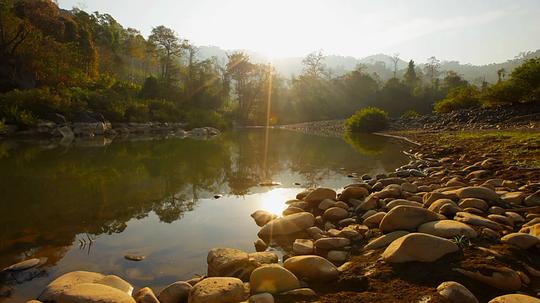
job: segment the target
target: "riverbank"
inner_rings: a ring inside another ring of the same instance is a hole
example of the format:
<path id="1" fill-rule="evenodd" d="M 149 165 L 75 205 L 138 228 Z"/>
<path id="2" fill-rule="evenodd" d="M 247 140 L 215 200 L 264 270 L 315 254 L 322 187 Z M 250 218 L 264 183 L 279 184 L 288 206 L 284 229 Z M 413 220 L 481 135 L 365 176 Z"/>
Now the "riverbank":
<path id="1" fill-rule="evenodd" d="M 308 189 L 291 198 L 280 219 L 268 212 L 258 211 L 251 216 L 261 228 L 254 246 L 259 253 L 248 253 L 232 248 L 215 248 L 208 253 L 208 277 L 179 281 L 156 293 L 147 287 L 137 291 L 127 282 L 117 277 L 85 272 L 69 273 L 51 283 L 39 298 L 43 301 L 60 301 L 68 299 L 113 297 L 117 302 L 238 302 L 249 300 L 255 302 L 507 302 L 494 297 L 510 294 L 520 300 L 518 293 L 537 298 L 540 290 L 540 170 L 534 166 L 538 158 L 538 133 L 533 130 L 526 134 L 520 131 L 503 133 L 485 131 L 466 134 L 461 132 L 427 133 L 401 131 L 394 133 L 421 143 L 406 150 L 411 162 L 391 173 L 368 177 L 361 171 L 353 172 L 354 181 L 338 193 L 330 188 Z M 39 265 L 40 260 L 30 260 L 3 271 L 14 275 Z M 275 251 L 281 251 L 285 256 L 280 261 Z"/>

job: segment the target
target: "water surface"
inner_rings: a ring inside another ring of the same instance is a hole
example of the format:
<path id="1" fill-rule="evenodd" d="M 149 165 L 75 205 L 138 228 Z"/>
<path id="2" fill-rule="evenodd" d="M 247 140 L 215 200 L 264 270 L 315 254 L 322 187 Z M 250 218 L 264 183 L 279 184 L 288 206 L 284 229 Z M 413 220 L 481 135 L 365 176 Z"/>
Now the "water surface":
<path id="1" fill-rule="evenodd" d="M 232 247 L 252 252 L 258 228 L 249 216 L 255 210 L 264 209 L 280 214 L 286 202 L 308 186 L 325 186 L 337 189 L 355 181 L 347 176 L 351 173 L 374 174 L 393 170 L 407 160 L 401 151 L 406 147 L 394 140 L 370 135 L 344 139 L 309 135 L 283 130 L 271 130 L 266 138 L 264 130 L 247 130 L 227 133 L 210 140 L 180 139 L 176 138 L 145 140 L 92 141 L 68 145 L 0 141 L 0 268 L 28 258 L 47 257 L 47 263 L 39 269 L 0 282 L 13 289 L 12 297 L 0 299 L 4 302 L 21 302 L 36 297 L 49 281 L 68 271 L 86 270 L 119 275 L 137 287 L 150 286 L 156 290 L 172 282 L 206 273 L 206 257 L 208 250 L 214 247 Z M 125 254 L 146 255 L 145 261 L 135 262 L 124 259 Z M 267 180 L 282 182 L 280 186 L 262 187 L 257 184 Z M 213 198 L 215 194 L 223 195 L 218 199 Z"/>

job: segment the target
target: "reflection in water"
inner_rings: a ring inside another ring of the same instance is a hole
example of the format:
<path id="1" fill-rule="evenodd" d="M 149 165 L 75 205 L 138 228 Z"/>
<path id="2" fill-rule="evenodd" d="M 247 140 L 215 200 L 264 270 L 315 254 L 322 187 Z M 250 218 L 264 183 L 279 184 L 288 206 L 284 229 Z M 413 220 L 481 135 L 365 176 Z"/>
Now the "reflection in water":
<path id="1" fill-rule="evenodd" d="M 254 210 L 262 208 L 278 214 L 285 208 L 284 202 L 306 187 L 317 186 L 341 187 L 352 181 L 346 175 L 351 172 L 374 174 L 394 169 L 405 161 L 400 145 L 385 138 L 369 136 L 342 139 L 313 136 L 281 130 L 270 130 L 267 138 L 262 130 L 252 130 L 224 134 L 211 140 L 174 139 L 104 142 L 82 146 L 40 145 L 16 142 L 0 142 L 0 268 L 28 258 L 47 257 L 44 274 L 30 281 L 16 285 L 14 295 L 9 301 L 20 302 L 36 295 L 52 278 L 70 270 L 88 270 L 121 275 L 137 286 L 159 286 L 205 272 L 205 258 L 208 250 L 217 246 L 227 246 L 252 251 L 258 229 L 249 216 Z M 122 257 L 126 253 L 147 255 L 143 262 L 129 262 Z M 258 187 L 259 183 L 268 179 L 282 182 L 278 187 Z M 81 246 L 81 240 L 89 237 L 96 240 Z M 224 194 L 223 198 L 213 199 L 214 194 Z M 16 282 L 0 277 L 13 286 Z M 293 186 L 298 181 L 302 186 Z"/>
<path id="2" fill-rule="evenodd" d="M 274 189 L 268 192 L 261 195 L 260 200 L 260 209 L 270 212 L 277 215 L 281 215 L 283 211 L 287 208 L 286 201 L 294 198 L 290 196 L 290 191 L 285 189 L 277 188 L 279 189 Z"/>

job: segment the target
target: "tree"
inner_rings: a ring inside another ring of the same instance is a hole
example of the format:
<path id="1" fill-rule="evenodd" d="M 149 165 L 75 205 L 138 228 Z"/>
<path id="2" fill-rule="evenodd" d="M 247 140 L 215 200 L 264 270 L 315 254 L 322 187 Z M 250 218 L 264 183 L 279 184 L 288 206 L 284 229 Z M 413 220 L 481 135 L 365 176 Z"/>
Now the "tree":
<path id="1" fill-rule="evenodd" d="M 164 26 L 159 26 L 152 29 L 151 35 L 149 37 L 149 42 L 153 43 L 156 47 L 160 54 L 161 68 L 161 77 L 165 82 L 168 86 L 171 83 L 172 77 L 171 73 L 174 68 L 174 59 L 181 56 L 183 51 L 183 47 L 182 43 L 175 32 L 171 29 Z"/>
<path id="2" fill-rule="evenodd" d="M 412 89 L 414 89 L 417 85 L 419 79 L 416 72 L 415 68 L 415 64 L 413 60 L 409 60 L 408 67 L 406 72 L 404 75 L 404 81 L 407 86 Z"/>
<path id="3" fill-rule="evenodd" d="M 440 61 L 435 56 L 431 56 L 433 57 L 428 58 L 428 62 L 426 64 L 425 68 L 425 72 L 428 77 L 429 78 L 431 83 L 434 84 L 439 75 Z"/>
<path id="4" fill-rule="evenodd" d="M 313 78 L 320 78 L 324 75 L 326 67 L 324 61 L 325 57 L 321 50 L 317 52 L 314 52 L 307 55 L 302 61 L 304 67 L 303 71 L 305 76 L 306 75 Z"/>
<path id="5" fill-rule="evenodd" d="M 236 52 L 228 56 L 229 60 L 227 64 L 227 73 L 229 74 L 235 85 L 235 89 L 234 91 L 237 97 L 238 107 L 237 117 L 241 123 L 246 123 L 249 119 L 249 117 L 264 88 L 264 84 L 269 80 L 272 73 L 267 66 L 259 64 L 254 64 L 249 61 L 249 56 L 242 52 Z"/>
<path id="6" fill-rule="evenodd" d="M 498 82 L 500 82 L 505 79 L 506 74 L 506 70 L 503 68 L 501 68 L 497 70 Z"/>
<path id="7" fill-rule="evenodd" d="M 464 87 L 468 86 L 469 84 L 467 80 L 463 79 L 463 77 L 455 72 L 456 71 L 447 71 L 447 73 L 444 79 L 443 80 L 443 87 L 446 91 L 450 91 L 457 88 Z"/>
<path id="8" fill-rule="evenodd" d="M 395 53 L 391 58 L 391 59 L 393 63 L 394 68 L 393 73 L 393 77 L 396 78 L 397 78 L 397 72 L 398 64 L 400 60 L 399 55 L 399 53 Z"/>

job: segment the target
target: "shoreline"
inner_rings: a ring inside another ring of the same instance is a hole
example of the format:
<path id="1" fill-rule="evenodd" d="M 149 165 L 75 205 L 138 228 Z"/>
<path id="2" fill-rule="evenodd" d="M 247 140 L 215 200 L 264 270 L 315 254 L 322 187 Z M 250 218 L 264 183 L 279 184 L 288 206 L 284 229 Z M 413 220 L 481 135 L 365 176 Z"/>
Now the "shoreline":
<path id="1" fill-rule="evenodd" d="M 176 282 L 157 295 L 149 288 L 139 289 L 131 300 L 133 288 L 118 297 L 143 303 L 144 298 L 157 298 L 153 302 L 167 303 L 166 294 L 173 291 L 192 302 L 220 302 L 222 296 L 233 296 L 232 302 L 243 302 L 251 296 L 250 302 L 419 302 L 456 302 L 448 295 L 464 289 L 470 302 L 486 302 L 503 295 L 523 293 L 531 297 L 540 296 L 540 259 L 536 258 L 540 253 L 540 169 L 508 165 L 504 153 L 464 146 L 445 147 L 425 133 L 417 133 L 414 138 L 420 145 L 413 146 L 409 155 L 411 162 L 388 174 L 361 178 L 338 194 L 332 189 L 319 188 L 300 193 L 287 202 L 289 206 L 280 218 L 261 210 L 251 215 L 261 228 L 259 238 L 254 244 L 258 253 L 247 253 L 231 248 L 215 248 L 208 253 L 208 277 Z M 65 274 L 63 282 L 82 276 L 92 284 L 101 284 L 106 277 L 100 274 L 76 272 Z M 287 252 L 282 264 L 274 253 L 267 250 L 268 245 L 279 247 Z M 39 298 L 45 302 L 54 285 L 54 281 Z M 400 132 L 383 135 L 413 141 Z M 268 301 L 254 301 L 265 296 Z M 428 250 L 418 250 L 425 244 Z"/>

